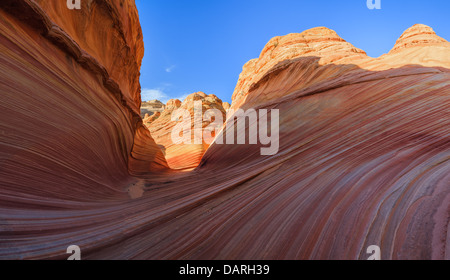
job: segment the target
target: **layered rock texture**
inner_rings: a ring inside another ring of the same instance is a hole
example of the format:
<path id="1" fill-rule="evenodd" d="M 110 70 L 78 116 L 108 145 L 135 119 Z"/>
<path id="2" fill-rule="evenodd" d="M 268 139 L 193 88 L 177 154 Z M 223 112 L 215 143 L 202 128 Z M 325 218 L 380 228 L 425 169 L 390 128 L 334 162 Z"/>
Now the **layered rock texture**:
<path id="1" fill-rule="evenodd" d="M 404 32 L 390 53 L 377 58 L 368 57 L 365 52 L 355 47 L 338 36 L 335 31 L 322 27 L 310 29 L 298 34 L 291 34 L 271 39 L 264 48 L 259 58 L 249 61 L 244 67 L 233 95 L 231 109 L 240 108 L 244 103 L 246 107 L 253 106 L 272 100 L 276 100 L 298 90 L 306 88 L 339 78 L 345 75 L 365 72 L 361 70 L 380 71 L 409 66 L 450 67 L 450 58 L 448 54 L 449 43 L 436 35 L 431 28 L 423 25 L 417 24 Z"/>
<path id="2" fill-rule="evenodd" d="M 382 259 L 450 259 L 450 45 L 427 27 L 419 24 L 407 30 L 389 53 L 373 59 L 324 27 L 272 39 L 258 58 L 246 64 L 235 91 L 231 108 L 280 109 L 280 149 L 275 156 L 260 156 L 260 145 L 201 145 L 179 152 L 164 139 L 170 128 L 168 111 L 181 107 L 190 108 L 193 99 L 209 100 L 209 106 L 218 106 L 217 98 L 196 92 L 183 102 L 171 100 L 159 117 L 150 123 L 152 137 L 140 118 L 139 72 L 143 46 L 136 8 L 132 0 L 82 1 L 82 10 L 68 10 L 63 1 L 2 0 L 0 12 L 0 179 L 0 259 L 66 259 L 68 245 L 79 245 L 84 259 L 367 259 L 367 247 L 380 245 Z M 192 166 L 201 159 L 200 165 L 191 172 L 173 171 L 167 165 Z"/>
<path id="3" fill-rule="evenodd" d="M 157 100 L 150 100 L 152 101 L 142 102 L 141 105 L 141 109 L 140 107 L 141 113 L 141 117 L 144 119 L 148 117 L 152 116 L 165 110 L 165 106 L 161 101 Z M 156 117 L 155 115 L 154 118 Z"/>
<path id="4" fill-rule="evenodd" d="M 82 1 L 82 10 L 68 10 L 65 1 L 2 1 L 0 25 L 0 89 L 2 96 L 0 112 L 1 118 L 0 126 L 1 134 L 0 148 L 1 160 L 0 205 L 7 207 L 17 205 L 38 209 L 56 207 L 47 204 L 49 199 L 58 199 L 51 203 L 61 204 L 66 199 L 73 201 L 89 201 L 128 198 L 126 186 L 136 180 L 129 175 L 159 173 L 169 169 L 162 153 L 143 124 L 139 114 L 140 102 L 139 70 L 143 53 L 142 35 L 134 1 Z"/>
<path id="5" fill-rule="evenodd" d="M 205 152 L 210 145 L 202 139 L 201 144 L 195 144 L 194 137 L 195 122 L 194 117 L 194 102 L 201 102 L 201 112 L 203 116 L 207 110 L 212 109 L 219 110 L 222 114 L 222 119 L 226 120 L 226 112 L 222 105 L 222 101 L 216 96 L 212 94 L 208 95 L 202 92 L 197 92 L 189 95 L 183 102 L 177 99 L 169 100 L 165 107 L 166 109 L 159 115 L 152 117 L 144 118 L 144 124 L 149 128 L 151 135 L 159 146 L 164 151 L 166 159 L 170 167 L 174 169 L 182 169 L 187 170 L 192 169 L 198 166 Z M 176 109 L 183 109 L 189 112 L 190 118 L 190 126 L 191 130 L 190 135 L 191 143 L 185 143 L 175 144 L 172 138 L 172 132 L 175 127 L 180 121 L 174 121 L 172 115 Z M 202 128 L 209 126 L 211 122 L 207 120 L 203 120 L 198 126 Z"/>

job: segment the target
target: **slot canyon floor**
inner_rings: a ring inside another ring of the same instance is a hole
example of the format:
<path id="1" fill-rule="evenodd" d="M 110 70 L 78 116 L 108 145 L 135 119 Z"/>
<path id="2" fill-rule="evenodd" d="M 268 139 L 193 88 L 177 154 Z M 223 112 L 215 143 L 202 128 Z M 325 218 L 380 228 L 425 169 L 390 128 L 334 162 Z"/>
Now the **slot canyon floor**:
<path id="1" fill-rule="evenodd" d="M 232 98 L 231 109 L 279 109 L 279 152 L 272 156 L 260 156 L 260 145 L 216 145 L 178 146 L 173 148 L 175 164 L 198 167 L 188 172 L 173 170 L 154 138 L 161 142 L 169 129 L 162 121 L 156 123 L 158 130 L 152 135 L 140 116 L 140 93 L 139 74 L 144 48 L 137 10 L 133 0 L 82 1 L 82 14 L 67 9 L 65 1 L 25 0 L 2 0 L 0 11 L 0 168 L 0 259 L 67 259 L 66 247 L 78 244 L 84 259 L 232 259 L 367 259 L 367 248 L 372 245 L 380 246 L 382 259 L 450 259 L 450 43 L 436 34 L 431 27 L 419 24 L 407 29 L 389 53 L 377 58 L 371 58 L 329 29 L 321 27 L 274 38 L 262 49 L 260 57 L 245 64 Z"/>

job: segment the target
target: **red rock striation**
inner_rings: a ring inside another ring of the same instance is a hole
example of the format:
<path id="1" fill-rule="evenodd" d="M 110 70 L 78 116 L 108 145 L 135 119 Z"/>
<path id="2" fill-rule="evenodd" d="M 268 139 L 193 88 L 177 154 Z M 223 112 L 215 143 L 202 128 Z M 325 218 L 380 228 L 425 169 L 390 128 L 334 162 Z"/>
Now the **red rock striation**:
<path id="1" fill-rule="evenodd" d="M 171 172 L 157 143 L 164 139 L 168 124 L 158 123 L 169 115 L 163 112 L 151 125 L 156 144 L 139 115 L 139 69 L 143 47 L 136 9 L 133 1 L 84 1 L 81 11 L 66 10 L 62 1 L 3 0 L 0 11 L 0 174 L 0 259 L 67 259 L 66 248 L 74 243 L 82 248 L 82 259 L 366 259 L 369 245 L 380 245 L 382 259 L 449 259 L 450 183 L 450 46 L 427 27 L 419 25 L 407 30 L 391 52 L 378 58 L 371 58 L 324 27 L 272 39 L 258 58 L 245 66 L 233 96 L 232 108 L 280 109 L 280 150 L 275 156 L 260 156 L 260 145 L 210 145 L 203 157 L 199 167 L 190 172 Z M 217 99 L 198 93 L 182 103 L 176 100 L 169 101 L 165 110 L 186 106 L 195 99 Z M 183 148 L 176 163 L 198 161 L 206 148 L 199 147 L 196 157 Z M 169 165 L 171 156 L 166 146 Z"/>
<path id="2" fill-rule="evenodd" d="M 3 1 L 1 6 L 0 37 L 0 60 L 2 101 L 0 107 L 2 135 L 0 145 L 2 159 L 0 200 L 3 205 L 16 204 L 13 193 L 25 196 L 80 200 L 87 201 L 120 197 L 127 197 L 126 186 L 132 179 L 129 174 L 158 172 L 168 168 L 162 154 L 143 125 L 139 113 L 140 102 L 139 91 L 139 68 L 143 52 L 142 34 L 137 19 L 137 12 L 133 2 L 129 1 L 120 6 L 118 1 L 95 1 L 86 7 L 88 1 L 83 1 L 82 11 L 68 10 L 63 1 Z"/>

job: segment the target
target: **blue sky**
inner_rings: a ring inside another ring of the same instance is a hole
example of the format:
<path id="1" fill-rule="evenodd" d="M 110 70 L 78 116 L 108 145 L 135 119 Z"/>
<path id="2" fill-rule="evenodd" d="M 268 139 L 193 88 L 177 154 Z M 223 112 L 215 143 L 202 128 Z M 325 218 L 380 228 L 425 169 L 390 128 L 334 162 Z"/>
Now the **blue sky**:
<path id="1" fill-rule="evenodd" d="M 325 26 L 334 30 L 345 40 L 366 51 L 369 56 L 376 57 L 388 52 L 393 46 L 404 30 L 417 23 L 429 25 L 443 38 L 450 40 L 450 0 L 381 0 L 382 10 L 369 10 L 366 5 L 366 0 L 203 0 L 136 0 L 144 36 L 145 52 L 141 72 L 142 100 L 158 99 L 164 102 L 171 98 L 183 99 L 186 95 L 198 91 L 216 95 L 224 101 L 231 102 L 231 97 L 243 65 L 250 59 L 257 58 L 265 45 L 272 37 L 294 33 L 299 33 L 307 29 L 319 26 Z"/>

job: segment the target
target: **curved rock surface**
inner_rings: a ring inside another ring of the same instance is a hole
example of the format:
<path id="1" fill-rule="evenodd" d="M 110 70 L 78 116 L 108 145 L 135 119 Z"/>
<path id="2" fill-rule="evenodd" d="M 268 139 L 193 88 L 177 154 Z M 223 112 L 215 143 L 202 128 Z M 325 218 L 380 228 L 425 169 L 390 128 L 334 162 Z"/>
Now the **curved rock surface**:
<path id="1" fill-rule="evenodd" d="M 129 174 L 156 173 L 168 168 L 163 154 L 151 138 L 139 115 L 140 104 L 138 75 L 143 51 L 142 36 L 133 37 L 140 33 L 140 27 L 137 21 L 131 26 L 115 25 L 112 22 L 134 22 L 130 19 L 136 19 L 137 12 L 132 0 L 119 6 L 119 1 L 93 1 L 89 7 L 83 6 L 83 12 L 67 10 L 64 1 L 59 1 L 51 9 L 47 7 L 49 1 L 3 1 L 1 6 L 0 37 L 1 82 L 0 87 L 2 94 L 0 127 L 2 134 L 0 144 L 2 185 L 0 199 L 3 205 L 15 204 L 16 195 L 27 196 L 39 205 L 39 199 L 32 197 L 60 198 L 86 201 L 127 197 L 126 185 L 135 180 Z M 81 25 L 72 15 L 89 21 L 89 26 Z M 84 32 L 85 27 L 89 31 L 81 39 L 76 36 Z M 72 26 L 63 29 L 56 21 Z M 103 26 L 115 27 L 104 33 Z M 81 1 L 86 6 L 88 1 Z M 89 51 L 83 48 L 89 46 Z"/>
<path id="2" fill-rule="evenodd" d="M 338 36 L 335 31 L 322 27 L 310 29 L 298 34 L 291 34 L 271 39 L 264 48 L 259 58 L 251 60 L 244 66 L 232 98 L 231 108 L 236 109 L 245 104 L 246 107 L 253 106 L 272 100 L 276 100 L 298 90 L 307 88 L 320 83 L 356 73 L 362 70 L 379 71 L 414 65 L 450 68 L 449 43 L 435 34 L 431 28 L 423 25 L 417 24 L 405 31 L 390 53 L 377 58 L 368 57 L 365 52 L 355 47 Z"/>
<path id="3" fill-rule="evenodd" d="M 319 60 L 319 64 L 324 65 L 332 63 L 346 63 L 352 61 L 357 61 L 367 57 L 364 51 L 358 49 L 338 36 L 336 32 L 324 27 L 319 27 L 307 30 L 301 33 L 296 33 L 275 37 L 270 40 L 263 49 L 258 59 L 254 59 L 245 64 L 242 72 L 239 77 L 238 83 L 233 94 L 231 108 L 236 109 L 245 103 L 249 103 L 247 99 L 248 92 L 260 81 L 266 79 L 269 72 L 276 72 L 288 65 L 288 61 L 302 57 L 311 58 L 315 57 Z M 302 85 L 306 85 L 320 81 L 332 74 L 327 72 L 325 73 L 317 73 L 322 75 L 322 77 L 300 75 L 303 73 L 291 73 L 295 76 L 305 78 L 301 81 Z M 259 96 L 258 98 L 261 102 L 280 97 L 271 93 L 267 92 L 265 97 Z M 308 72 L 316 69 L 310 69 L 306 64 L 302 72 Z M 290 88 L 283 88 L 284 92 Z M 289 82 L 286 87 L 292 86 Z M 283 84 L 277 83 L 278 87 Z M 335 76 L 341 73 L 334 73 Z M 312 67 L 316 66 L 313 62 Z"/>
<path id="4" fill-rule="evenodd" d="M 202 114 L 211 109 L 216 109 L 222 112 L 222 117 L 224 121 L 226 118 L 225 110 L 222 105 L 222 101 L 213 94 L 207 95 L 202 92 L 197 92 L 189 95 L 183 102 L 176 100 L 169 100 L 164 111 L 159 116 L 151 117 L 144 119 L 144 123 L 149 129 L 155 141 L 165 153 L 165 156 L 169 166 L 174 169 L 181 169 L 188 170 L 197 167 L 201 160 L 203 155 L 209 146 L 203 139 L 202 144 L 194 144 L 194 101 L 200 101 L 202 105 Z M 172 120 L 172 115 L 176 109 L 183 109 L 189 111 L 191 118 L 191 134 L 192 144 L 174 144 L 172 138 L 172 131 L 178 122 Z M 199 125 L 203 128 L 209 125 L 211 122 L 205 120 Z"/>
<path id="5" fill-rule="evenodd" d="M 67 259 L 67 246 L 75 244 L 81 247 L 83 259 L 367 259 L 366 249 L 371 245 L 380 245 L 382 259 L 450 259 L 450 84 L 449 45 L 423 25 L 407 30 L 391 52 L 378 58 L 371 58 L 324 27 L 272 39 L 258 58 L 245 66 L 234 94 L 232 108 L 280 109 L 280 150 L 275 156 L 260 156 L 260 145 L 210 145 L 199 166 L 191 172 L 170 171 L 158 144 L 167 127 L 161 123 L 152 136 L 139 117 L 139 66 L 143 51 L 136 9 L 132 0 L 83 1 L 83 11 L 65 11 L 63 4 L 51 5 L 46 1 L 3 0 L 0 12 L 0 167 L 0 259 Z M 171 100 L 165 110 L 183 106 L 180 101 Z M 151 126 L 164 118 L 163 113 Z"/>
<path id="6" fill-rule="evenodd" d="M 144 53 L 143 37 L 134 0 L 123 0 L 81 1 L 81 10 L 69 10 L 65 1 L 58 1 L 36 0 L 29 3 L 35 2 L 46 14 L 51 22 L 50 36 L 61 41 L 69 40 L 79 46 L 82 51 L 82 57 L 85 53 L 94 58 L 98 63 L 106 69 L 111 80 L 117 83 L 122 92 L 123 97 L 135 110 L 140 108 L 140 85 L 139 80 L 141 63 Z M 78 50 L 72 49 L 77 54 Z"/>

